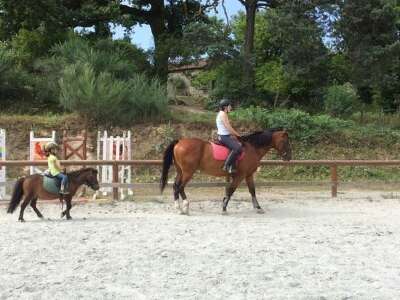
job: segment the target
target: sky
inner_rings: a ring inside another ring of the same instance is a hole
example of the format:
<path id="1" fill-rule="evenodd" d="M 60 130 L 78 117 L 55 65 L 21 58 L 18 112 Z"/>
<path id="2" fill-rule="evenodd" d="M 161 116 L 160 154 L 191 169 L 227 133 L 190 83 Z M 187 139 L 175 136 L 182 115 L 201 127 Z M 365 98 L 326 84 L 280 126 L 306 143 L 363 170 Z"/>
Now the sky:
<path id="1" fill-rule="evenodd" d="M 154 47 L 153 38 L 150 29 L 149 25 L 143 25 L 141 26 L 135 26 L 132 40 L 134 44 L 146 50 Z M 237 0 L 225 0 L 225 5 L 227 12 L 228 16 L 230 17 L 234 15 L 239 11 L 244 9 L 241 3 Z M 114 33 L 113 37 L 116 39 L 121 39 L 124 35 L 124 31 L 122 27 L 118 26 L 113 29 Z M 226 20 L 221 4 L 218 7 L 218 13 L 209 13 L 212 15 L 216 15 L 224 20 Z"/>

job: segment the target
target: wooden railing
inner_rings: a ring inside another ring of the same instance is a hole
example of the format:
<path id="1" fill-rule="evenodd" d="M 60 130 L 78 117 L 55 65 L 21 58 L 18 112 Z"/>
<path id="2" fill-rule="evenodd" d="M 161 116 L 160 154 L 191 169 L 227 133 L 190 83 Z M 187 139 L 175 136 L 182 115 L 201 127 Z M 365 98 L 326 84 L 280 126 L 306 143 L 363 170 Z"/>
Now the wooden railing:
<path id="1" fill-rule="evenodd" d="M 321 166 L 330 167 L 331 173 L 331 197 L 337 197 L 338 185 L 339 181 L 338 174 L 338 167 L 349 166 L 389 166 L 396 167 L 400 166 L 400 160 L 294 160 L 290 161 L 270 160 L 261 161 L 261 166 Z M 128 187 L 134 185 L 128 184 L 123 184 L 119 183 L 118 174 L 118 167 L 122 165 L 139 166 L 162 166 L 162 160 L 141 160 L 109 161 L 89 160 L 67 161 L 61 161 L 61 164 L 67 166 L 98 166 L 111 165 L 113 172 L 113 180 L 111 185 L 113 188 L 113 199 L 118 200 L 118 189 L 121 187 Z M 39 166 L 46 166 L 48 162 L 42 161 L 34 161 L 10 160 L 8 161 L 0 161 L 0 166 L 16 167 Z M 213 186 L 213 184 L 207 183 L 204 186 Z M 110 186 L 110 184 L 105 184 L 101 186 Z M 197 186 L 202 186 L 200 182 Z M 214 184 L 220 186 L 221 183 Z"/>

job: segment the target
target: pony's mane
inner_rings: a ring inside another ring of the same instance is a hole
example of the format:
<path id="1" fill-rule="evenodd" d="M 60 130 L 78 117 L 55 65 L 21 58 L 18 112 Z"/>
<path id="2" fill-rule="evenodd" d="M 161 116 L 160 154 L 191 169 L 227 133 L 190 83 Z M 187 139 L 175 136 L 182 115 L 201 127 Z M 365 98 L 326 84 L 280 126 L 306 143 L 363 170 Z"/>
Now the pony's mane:
<path id="1" fill-rule="evenodd" d="M 85 168 L 74 171 L 68 173 L 68 176 L 72 178 L 76 178 L 77 177 L 83 173 L 89 171 L 97 171 L 93 168 L 87 167 L 89 168 Z"/>
<path id="2" fill-rule="evenodd" d="M 261 148 L 270 145 L 272 141 L 272 137 L 273 133 L 278 131 L 282 131 L 285 129 L 281 128 L 273 128 L 263 131 L 257 131 L 253 133 L 239 137 L 240 141 L 245 142 L 246 142 L 257 148 Z"/>

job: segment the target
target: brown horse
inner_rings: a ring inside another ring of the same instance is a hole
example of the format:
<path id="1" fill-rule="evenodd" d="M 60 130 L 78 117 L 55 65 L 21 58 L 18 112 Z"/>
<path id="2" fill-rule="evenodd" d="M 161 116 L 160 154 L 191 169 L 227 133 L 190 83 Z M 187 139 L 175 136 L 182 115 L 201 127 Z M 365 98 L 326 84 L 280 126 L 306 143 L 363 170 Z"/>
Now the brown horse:
<path id="1" fill-rule="evenodd" d="M 15 185 L 12 197 L 7 210 L 8 213 L 13 213 L 18 206 L 23 197 L 23 203 L 22 201 L 19 217 L 19 221 L 24 222 L 23 214 L 26 207 L 29 203 L 39 218 L 43 218 L 43 216 L 37 208 L 36 205 L 38 198 L 45 200 L 60 199 L 60 195 L 47 192 L 43 187 L 43 176 L 39 174 L 35 174 L 30 176 L 20 178 Z M 66 216 L 68 220 L 72 219 L 70 215 L 71 203 L 73 197 L 81 185 L 86 185 L 90 187 L 94 190 L 99 190 L 99 184 L 97 178 L 97 170 L 92 168 L 83 168 L 83 169 L 69 173 L 68 175 L 69 181 L 69 194 L 63 196 L 66 203 L 66 209 L 62 212 L 61 217 Z"/>
<path id="2" fill-rule="evenodd" d="M 169 169 L 173 161 L 177 172 L 173 188 L 173 192 L 175 203 L 175 207 L 180 210 L 179 199 L 179 194 L 183 200 L 183 209 L 180 213 L 188 214 L 189 208 L 189 203 L 184 190 L 185 186 L 191 179 L 196 169 L 206 174 L 214 176 L 230 176 L 222 168 L 224 162 L 215 160 L 213 156 L 211 143 L 195 138 L 190 139 L 182 139 L 173 141 L 164 152 L 163 165 L 160 184 L 161 192 L 164 190 L 167 182 Z M 223 213 L 226 213 L 227 206 L 232 195 L 243 179 L 245 179 L 251 196 L 254 209 L 260 213 L 264 212 L 257 201 L 253 175 L 260 165 L 260 161 L 265 154 L 272 148 L 276 149 L 278 153 L 283 159 L 287 161 L 291 159 L 291 149 L 288 134 L 284 129 L 277 128 L 256 132 L 239 138 L 245 153 L 243 159 L 238 162 L 237 172 L 232 175 L 232 179 L 230 184 L 227 188 L 222 207 Z"/>

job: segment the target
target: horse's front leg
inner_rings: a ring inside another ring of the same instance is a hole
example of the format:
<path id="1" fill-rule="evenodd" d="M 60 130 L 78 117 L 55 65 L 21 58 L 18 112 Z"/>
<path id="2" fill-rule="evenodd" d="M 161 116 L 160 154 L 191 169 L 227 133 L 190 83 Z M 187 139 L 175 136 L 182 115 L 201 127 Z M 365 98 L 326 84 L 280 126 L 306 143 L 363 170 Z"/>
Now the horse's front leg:
<path id="1" fill-rule="evenodd" d="M 248 188 L 249 191 L 251 195 L 252 199 L 253 206 L 257 213 L 264 213 L 264 211 L 260 206 L 256 197 L 255 187 L 253 174 L 247 177 L 246 176 L 246 181 Z"/>
<path id="2" fill-rule="evenodd" d="M 231 197 L 242 180 L 243 178 L 243 176 L 235 175 L 231 183 L 227 189 L 226 187 L 226 194 L 224 198 L 223 197 L 222 214 L 227 214 L 227 207 Z"/>

